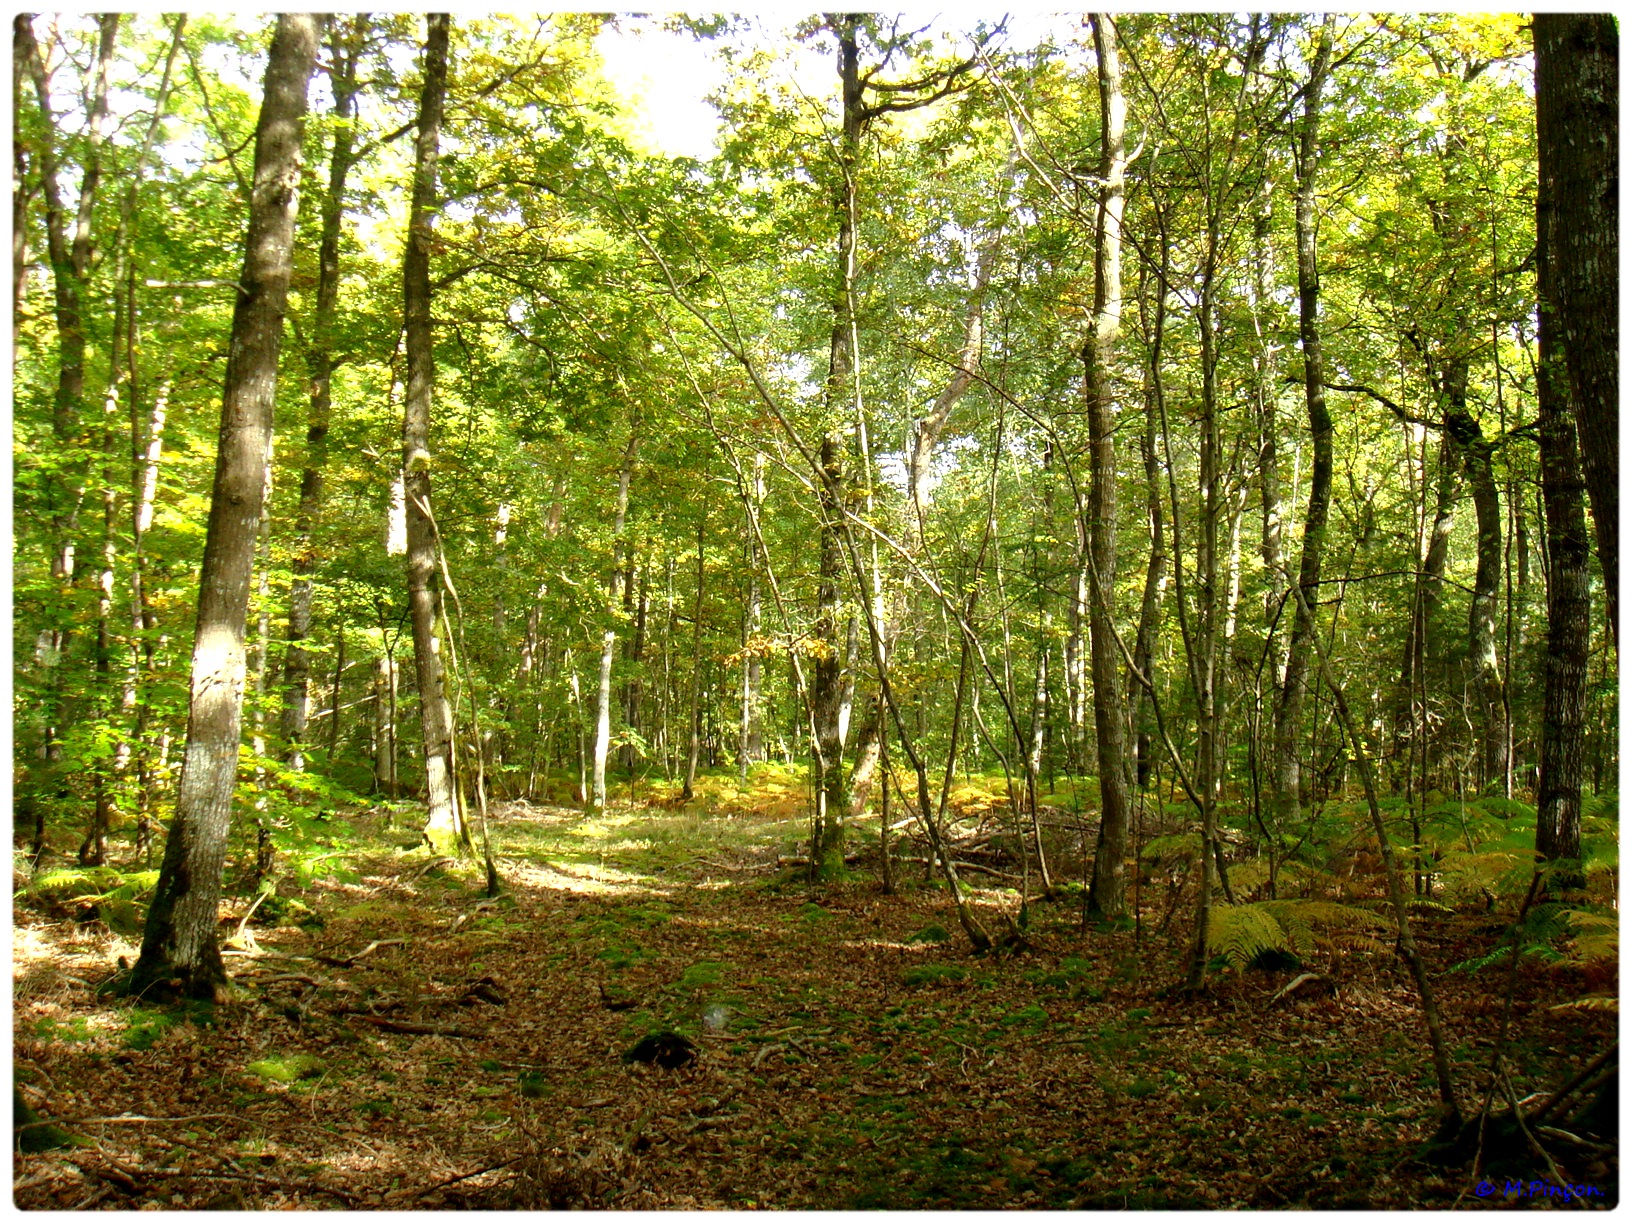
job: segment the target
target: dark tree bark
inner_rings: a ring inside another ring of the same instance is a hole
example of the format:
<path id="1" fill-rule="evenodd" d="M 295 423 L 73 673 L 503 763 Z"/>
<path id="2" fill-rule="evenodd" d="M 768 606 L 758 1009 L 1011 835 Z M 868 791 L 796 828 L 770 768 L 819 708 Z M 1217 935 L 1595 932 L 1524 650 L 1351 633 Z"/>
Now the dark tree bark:
<path id="1" fill-rule="evenodd" d="M 317 560 L 312 534 L 322 509 L 331 411 L 331 382 L 335 366 L 334 325 L 340 283 L 339 248 L 347 178 L 354 158 L 357 68 L 368 23 L 367 15 L 356 15 L 344 33 L 336 29 L 332 40 L 333 68 L 331 74 L 335 131 L 327 187 L 320 209 L 317 289 L 307 352 L 309 405 L 305 458 L 300 485 L 284 670 L 284 697 L 280 731 L 286 743 L 290 768 L 304 768 L 301 745 L 305 736 L 310 703 L 310 656 L 305 644 L 310 635 L 314 568 Z"/>
<path id="2" fill-rule="evenodd" d="M 1117 495 L 1114 432 L 1116 409 L 1110 370 L 1121 314 L 1121 231 L 1124 203 L 1125 155 L 1123 141 L 1126 113 L 1113 19 L 1106 14 L 1089 14 L 1097 58 L 1102 142 L 1096 227 L 1094 318 L 1092 334 L 1081 350 L 1091 457 L 1088 506 L 1090 647 L 1101 807 L 1101 818 L 1086 912 L 1090 918 L 1116 919 L 1125 915 L 1124 878 L 1129 808 L 1126 703 L 1121 684 L 1121 659 L 1114 633 L 1114 595 Z"/>
<path id="3" fill-rule="evenodd" d="M 409 228 L 404 258 L 404 345 L 407 373 L 404 401 L 403 464 L 407 528 L 407 585 L 420 700 L 428 810 L 424 836 L 434 851 L 445 854 L 468 848 L 471 840 L 459 812 L 453 762 L 453 712 L 446 695 L 439 620 L 441 612 L 437 576 L 438 539 L 432 508 L 430 433 L 434 388 L 434 365 L 429 268 L 437 200 L 437 165 L 448 68 L 449 15 L 428 14 Z"/>
<path id="4" fill-rule="evenodd" d="M 1303 707 L 1309 685 L 1313 623 L 1312 606 L 1317 602 L 1331 494 L 1333 458 L 1333 426 L 1325 395 L 1325 375 L 1319 323 L 1319 274 L 1317 252 L 1317 178 L 1322 95 L 1332 60 L 1333 21 L 1329 16 L 1323 24 L 1305 95 L 1297 161 L 1298 188 L 1296 218 L 1300 337 L 1304 360 L 1304 390 L 1313 451 L 1310 495 L 1306 510 L 1297 582 L 1304 596 L 1295 602 L 1284 677 L 1275 712 L 1275 805 L 1282 829 L 1290 827 L 1298 820 L 1301 801 L 1301 732 Z"/>
<path id="5" fill-rule="evenodd" d="M 1537 13 L 1533 23 L 1536 67 L 1537 135 L 1540 178 L 1554 201 L 1545 240 L 1550 247 L 1554 323 L 1569 371 L 1581 453 L 1605 582 L 1611 628 L 1618 636 L 1618 31 L 1612 14 Z"/>
<path id="6" fill-rule="evenodd" d="M 263 100 L 256 132 L 254 177 L 244 261 L 229 348 L 216 469 L 201 575 L 192 669 L 188 736 L 176 805 L 131 987 L 139 993 L 162 981 L 189 997 L 215 997 L 227 984 L 217 941 L 218 904 L 238 759 L 245 674 L 245 632 L 253 555 L 262 512 L 278 363 L 289 280 L 308 84 L 316 58 L 320 19 L 312 14 L 285 14 L 279 17 L 269 56 Z"/>
<path id="7" fill-rule="evenodd" d="M 1580 860 L 1581 785 L 1590 629 L 1588 541 L 1583 502 L 1584 490 L 1570 393 L 1572 382 L 1565 354 L 1558 302 L 1557 251 L 1561 201 L 1555 194 L 1557 183 L 1544 171 L 1540 176 L 1537 201 L 1539 331 L 1538 402 L 1540 463 L 1548 551 L 1547 582 L 1548 618 L 1537 808 L 1536 850 L 1546 860 Z M 1585 883 L 1577 870 L 1552 884 L 1567 887 Z M 1538 57 L 1542 35 L 1538 24 Z"/>
<path id="8" fill-rule="evenodd" d="M 1409 777 L 1411 753 L 1426 735 L 1427 711 L 1424 707 L 1428 663 L 1434 655 L 1430 642 L 1431 627 L 1441 605 L 1451 529 L 1454 523 L 1457 467 L 1455 445 L 1448 434 L 1441 435 L 1435 482 L 1435 501 L 1426 546 L 1414 579 L 1410 614 L 1395 705 L 1395 737 L 1396 771 L 1402 779 Z"/>

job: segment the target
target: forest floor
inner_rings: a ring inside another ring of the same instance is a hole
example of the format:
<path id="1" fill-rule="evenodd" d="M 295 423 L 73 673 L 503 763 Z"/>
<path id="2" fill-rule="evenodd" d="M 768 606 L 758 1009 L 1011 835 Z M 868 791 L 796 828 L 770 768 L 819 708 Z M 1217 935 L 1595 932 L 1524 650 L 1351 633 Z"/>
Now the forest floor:
<path id="1" fill-rule="evenodd" d="M 374 844 L 334 874 L 287 881 L 227 956 L 239 998 L 223 1006 L 168 1009 L 97 994 L 137 941 L 19 894 L 13 927 L 15 1073 L 29 1101 L 80 1138 L 75 1146 L 15 1156 L 14 1202 L 23 1209 L 868 1208 L 1528 1208 L 1566 1204 L 1535 1189 L 1554 1175 L 1538 1160 L 1475 1177 L 1416 1157 L 1434 1122 L 1436 1098 L 1420 1011 L 1405 968 L 1389 953 L 1348 953 L 1321 967 L 1337 986 L 1332 996 L 1271 1000 L 1293 972 L 1219 972 L 1195 999 L 1169 993 L 1184 958 L 1185 913 L 1156 937 L 1166 902 L 1147 887 L 1140 931 L 1082 931 L 1073 902 L 1036 907 L 1025 952 L 971 957 L 943 892 L 923 884 L 921 867 L 890 896 L 866 877 L 815 889 L 779 863 L 803 832 L 802 820 L 747 812 L 702 816 L 656 806 L 623 806 L 592 822 L 573 809 L 509 804 L 492 821 L 505 892 L 487 900 L 482 869 L 408 849 L 413 829 L 360 826 Z M 1464 1108 L 1477 1110 L 1505 1008 L 1507 966 L 1450 974 L 1448 966 L 1492 950 L 1503 935 L 1490 916 L 1438 914 L 1419 933 L 1441 1000 Z M 1518 973 L 1506 1058 L 1518 1096 L 1553 1088 L 1614 1037 L 1614 1014 L 1552 1007 L 1584 987 L 1526 963 Z M 622 1060 L 638 1039 L 659 1029 L 687 1034 L 700 1053 L 678 1070 Z M 1603 1192 L 1586 1206 L 1616 1202 L 1614 1165 L 1561 1171 Z M 977 907 L 994 926 L 1013 893 L 976 891 Z"/>

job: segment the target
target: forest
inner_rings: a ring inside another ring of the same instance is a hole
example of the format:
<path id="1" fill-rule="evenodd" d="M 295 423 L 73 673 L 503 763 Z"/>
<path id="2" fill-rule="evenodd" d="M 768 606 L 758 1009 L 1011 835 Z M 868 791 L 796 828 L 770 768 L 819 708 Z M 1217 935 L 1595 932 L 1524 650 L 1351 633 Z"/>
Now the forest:
<path id="1" fill-rule="evenodd" d="M 1608 14 L 1099 14 L 987 18 L 392 14 L 141 14 L 20 14 L 13 19 L 13 1200 L 20 1209 L 1608 1208 L 1618 1204 L 1618 24 Z"/>

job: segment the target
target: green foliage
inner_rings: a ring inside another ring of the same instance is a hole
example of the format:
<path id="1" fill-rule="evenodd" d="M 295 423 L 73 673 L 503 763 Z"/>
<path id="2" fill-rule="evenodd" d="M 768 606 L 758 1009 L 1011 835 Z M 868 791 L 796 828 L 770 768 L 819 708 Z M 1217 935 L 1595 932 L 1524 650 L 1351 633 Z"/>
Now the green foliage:
<path id="1" fill-rule="evenodd" d="M 274 1082 L 290 1084 L 301 1080 L 317 1078 L 323 1075 L 327 1068 L 326 1062 L 316 1056 L 307 1054 L 298 1054 L 287 1056 L 276 1056 L 251 1062 L 245 1067 L 249 1073 Z"/>
<path id="2" fill-rule="evenodd" d="M 912 944 L 940 944 L 949 943 L 952 937 L 945 927 L 937 923 L 932 923 L 917 931 L 907 937 L 905 942 Z"/>
<path id="3" fill-rule="evenodd" d="M 1244 905 L 1215 907 L 1211 912 L 1207 941 L 1208 951 L 1238 970 L 1245 969 L 1262 955 L 1279 953 L 1307 959 L 1323 949 L 1381 949 L 1380 932 L 1392 930 L 1392 922 L 1367 909 L 1327 901 L 1294 899 L 1262 901 Z"/>
<path id="4" fill-rule="evenodd" d="M 721 962 L 701 961 L 688 966 L 682 973 L 677 983 L 678 988 L 689 990 L 697 990 L 716 985 L 721 981 L 728 966 Z"/>
<path id="5" fill-rule="evenodd" d="M 931 963 L 907 968 L 903 974 L 903 983 L 908 986 L 932 986 L 960 982 L 968 979 L 968 972 L 960 966 Z"/>
<path id="6" fill-rule="evenodd" d="M 1542 902 L 1531 907 L 1522 923 L 1510 930 L 1506 938 L 1482 955 L 1463 961 L 1452 967 L 1452 972 L 1475 973 L 1493 966 L 1504 967 L 1511 963 L 1515 947 L 1520 958 L 1538 961 L 1560 968 L 1615 965 L 1619 958 L 1619 917 L 1612 911 L 1580 908 L 1556 902 Z"/>

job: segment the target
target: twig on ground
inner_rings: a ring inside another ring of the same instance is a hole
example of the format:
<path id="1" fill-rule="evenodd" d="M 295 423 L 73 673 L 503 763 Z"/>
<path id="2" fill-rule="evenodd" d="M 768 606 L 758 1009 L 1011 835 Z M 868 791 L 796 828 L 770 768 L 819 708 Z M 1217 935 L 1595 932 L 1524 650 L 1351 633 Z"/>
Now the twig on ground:
<path id="1" fill-rule="evenodd" d="M 522 1157 L 517 1156 L 467 1173 L 459 1174 L 427 1187 L 419 1188 L 406 1187 L 387 1193 L 384 1197 L 388 1200 L 404 1197 L 417 1198 L 427 1196 L 446 1187 L 511 1165 Z"/>
<path id="2" fill-rule="evenodd" d="M 386 1030 L 408 1034 L 440 1036 L 470 1039 L 484 1039 L 488 1034 L 454 1026 L 430 1024 L 410 1021 L 398 1021 L 357 1012 L 339 1012 L 340 1015 L 348 1015 Z"/>

